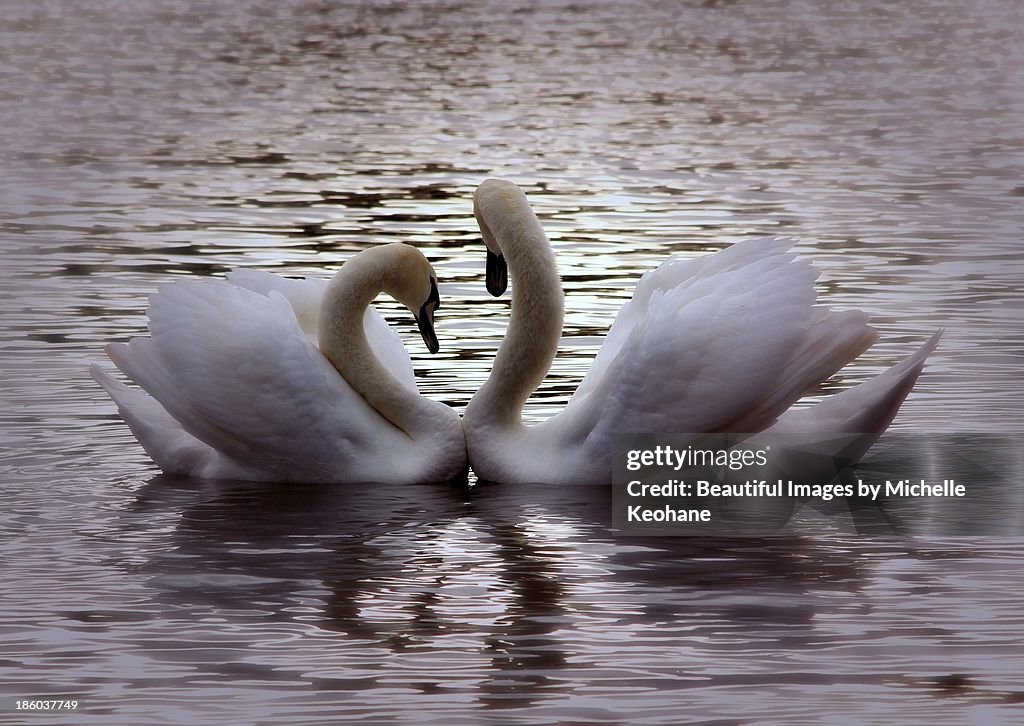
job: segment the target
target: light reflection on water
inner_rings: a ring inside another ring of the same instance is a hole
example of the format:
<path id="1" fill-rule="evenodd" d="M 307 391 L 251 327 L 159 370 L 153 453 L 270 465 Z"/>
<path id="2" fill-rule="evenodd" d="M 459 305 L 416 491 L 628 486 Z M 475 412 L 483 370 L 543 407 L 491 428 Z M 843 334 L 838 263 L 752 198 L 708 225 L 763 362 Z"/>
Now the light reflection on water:
<path id="1" fill-rule="evenodd" d="M 789 722 L 845 712 L 862 721 L 902 723 L 950 716 L 992 721 L 1020 699 L 1021 548 L 1016 541 L 884 542 L 828 537 L 768 541 L 622 540 L 607 535 L 607 492 L 444 488 L 339 490 L 161 480 L 83 369 L 104 343 L 142 333 L 146 295 L 175 275 L 218 275 L 239 265 L 322 276 L 366 245 L 401 239 L 421 246 L 442 278 L 438 357 L 411 343 L 422 391 L 461 408 L 486 376 L 509 309 L 482 290 L 483 255 L 471 214 L 471 190 L 488 175 L 523 183 L 556 248 L 567 294 L 566 339 L 529 416 L 540 419 L 564 404 L 638 276 L 671 253 L 700 254 L 751 235 L 793 234 L 821 272 L 820 293 L 831 305 L 869 310 L 884 340 L 822 391 L 871 377 L 942 326 L 947 334 L 894 427 L 912 431 L 1019 431 L 1024 209 L 1022 8 L 1007 0 L 972 3 L 756 3 L 390 5 L 121 3 L 8 3 L 0 47 L 8 71 L 2 107 L 5 164 L 0 311 L 4 349 L 3 530 L 16 536 L 3 543 L 3 680 L 14 695 L 70 692 L 96 704 L 95 723 L 171 720 L 307 722 L 311 712 L 366 719 L 527 722 L 554 720 L 675 722 L 683 714 Z M 404 312 L 382 301 L 389 319 L 411 337 Z"/>

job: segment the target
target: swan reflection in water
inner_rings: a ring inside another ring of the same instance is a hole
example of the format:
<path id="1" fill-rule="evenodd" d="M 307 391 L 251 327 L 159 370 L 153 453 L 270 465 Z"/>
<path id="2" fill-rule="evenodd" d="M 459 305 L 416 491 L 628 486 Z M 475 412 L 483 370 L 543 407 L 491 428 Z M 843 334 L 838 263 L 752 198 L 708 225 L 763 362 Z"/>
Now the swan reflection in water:
<path id="1" fill-rule="evenodd" d="M 811 642 L 815 603 L 810 589 L 857 590 L 863 582 L 858 558 L 846 549 L 798 537 L 759 539 L 613 537 L 611 533 L 611 492 L 609 486 L 562 488 L 539 486 L 413 486 L 333 487 L 171 479 L 159 475 L 142 488 L 124 519 L 125 528 L 152 530 L 154 519 L 177 519 L 165 543 L 142 564 L 159 609 L 198 622 L 230 611 L 233 622 L 251 624 L 238 635 L 245 640 L 281 640 L 283 624 L 302 626 L 293 647 L 277 644 L 278 660 L 261 670 L 268 679 L 293 679 L 328 689 L 384 687 L 395 678 L 394 664 L 430 663 L 430 673 L 447 672 L 446 687 L 468 689 L 483 706 L 518 708 L 571 688 L 583 663 L 643 651 L 646 662 L 660 662 L 682 678 L 708 660 L 704 650 L 734 649 L 739 642 L 756 641 L 761 648 L 803 647 Z M 252 671 L 248 658 L 266 658 L 266 649 L 247 642 L 227 662 L 200 665 L 221 675 Z M 623 678 L 637 677 L 627 665 L 621 665 Z M 325 634 L 338 646 L 324 650 Z"/>

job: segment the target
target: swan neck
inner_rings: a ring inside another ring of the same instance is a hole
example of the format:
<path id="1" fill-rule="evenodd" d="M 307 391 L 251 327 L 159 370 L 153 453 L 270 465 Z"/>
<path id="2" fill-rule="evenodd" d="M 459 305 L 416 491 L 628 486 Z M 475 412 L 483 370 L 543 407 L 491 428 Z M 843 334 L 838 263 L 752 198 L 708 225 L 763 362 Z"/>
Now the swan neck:
<path id="1" fill-rule="evenodd" d="M 496 355 L 491 374 L 466 411 L 467 420 L 479 416 L 487 420 L 483 423 L 507 427 L 520 426 L 523 405 L 545 377 L 556 354 L 561 337 L 563 321 L 563 292 L 553 252 L 541 224 L 524 199 L 522 204 L 504 218 L 486 220 L 505 258 L 511 280 L 512 291 L 511 314 L 507 331 Z"/>
<path id="2" fill-rule="evenodd" d="M 372 350 L 366 336 L 364 319 L 370 304 L 384 288 L 390 263 L 383 247 L 379 252 L 364 253 L 346 262 L 329 284 L 321 304 L 318 337 L 321 351 L 356 393 L 392 424 L 414 438 L 432 433 L 423 423 L 431 420 L 427 409 L 432 403 L 405 387 L 384 367 Z"/>

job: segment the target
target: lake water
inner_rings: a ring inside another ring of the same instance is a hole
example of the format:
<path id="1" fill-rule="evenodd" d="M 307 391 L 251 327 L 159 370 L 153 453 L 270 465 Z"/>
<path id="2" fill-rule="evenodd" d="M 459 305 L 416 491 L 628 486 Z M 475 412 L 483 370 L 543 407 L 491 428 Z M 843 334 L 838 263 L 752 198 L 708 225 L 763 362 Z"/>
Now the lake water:
<path id="1" fill-rule="evenodd" d="M 1020 722 L 1024 705 L 1024 542 L 1020 539 L 870 539 L 838 533 L 756 540 L 619 538 L 610 534 L 608 488 L 290 487 L 163 479 L 84 371 L 106 342 L 144 333 L 146 296 L 168 280 L 250 266 L 291 275 L 325 275 L 366 245 L 401 239 L 423 248 L 441 277 L 440 355 L 426 355 L 404 311 L 384 300 L 380 307 L 410 342 L 422 392 L 460 409 L 486 377 L 510 304 L 483 292 L 483 248 L 471 214 L 471 191 L 490 175 L 515 180 L 526 189 L 556 248 L 567 293 L 566 337 L 552 373 L 526 412 L 536 421 L 563 406 L 640 273 L 672 253 L 699 255 L 747 237 L 787 233 L 822 272 L 819 295 L 831 305 L 869 310 L 883 340 L 816 395 L 866 380 L 943 327 L 945 338 L 893 427 L 901 433 L 1018 432 L 1022 429 L 1024 330 L 1024 5 L 1011 0 L 881 3 L 792 1 L 376 3 L 6 2 L 0 35 L 3 411 L 0 517 L 0 680 L 5 718 L 28 723 L 305 723 L 343 720 L 425 723 L 821 723 Z M 60 695 L 80 701 L 75 715 L 14 713 L 13 698 Z"/>

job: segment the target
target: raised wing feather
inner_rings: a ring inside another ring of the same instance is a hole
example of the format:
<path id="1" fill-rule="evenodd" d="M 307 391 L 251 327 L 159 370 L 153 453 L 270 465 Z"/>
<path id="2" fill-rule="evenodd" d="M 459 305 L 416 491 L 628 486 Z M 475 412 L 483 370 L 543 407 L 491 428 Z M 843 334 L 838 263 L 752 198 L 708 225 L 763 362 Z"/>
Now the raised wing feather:
<path id="1" fill-rule="evenodd" d="M 304 333 L 287 298 L 273 289 L 266 296 L 224 281 L 184 281 L 162 288 L 152 299 L 149 314 L 152 339 L 135 339 L 127 346 L 111 347 L 111 357 L 125 373 L 146 389 L 188 433 L 226 455 L 285 480 L 297 475 L 307 480 L 337 472 L 356 453 L 376 449 L 391 427 L 351 389 Z"/>
<path id="2" fill-rule="evenodd" d="M 558 416 L 562 429 L 599 447 L 615 432 L 690 432 L 759 430 L 770 423 L 810 386 L 831 374 L 873 341 L 873 334 L 860 313 L 837 314 L 813 307 L 815 271 L 787 251 L 793 242 L 781 239 L 759 239 L 740 243 L 715 255 L 689 260 L 673 258 L 642 278 L 632 299 L 623 307 L 588 376 L 564 412 Z"/>
<path id="3" fill-rule="evenodd" d="M 275 291 L 283 295 L 292 307 L 299 325 L 306 334 L 316 338 L 318 323 L 320 303 L 328 284 L 327 279 L 311 278 L 287 278 L 265 271 L 246 268 L 240 268 L 227 273 L 227 279 L 235 285 L 269 297 L 271 292 Z"/>
<path id="4" fill-rule="evenodd" d="M 736 244 L 713 255 L 704 255 L 695 258 L 671 257 L 656 268 L 645 273 L 638 282 L 631 299 L 623 305 L 590 369 L 574 395 L 579 396 L 585 395 L 597 381 L 601 379 L 609 365 L 614 361 L 634 329 L 648 319 L 650 299 L 656 294 L 684 288 L 699 279 L 707 280 L 718 275 L 722 275 L 766 258 L 777 258 L 793 246 L 794 240 L 783 238 L 760 238 Z"/>

